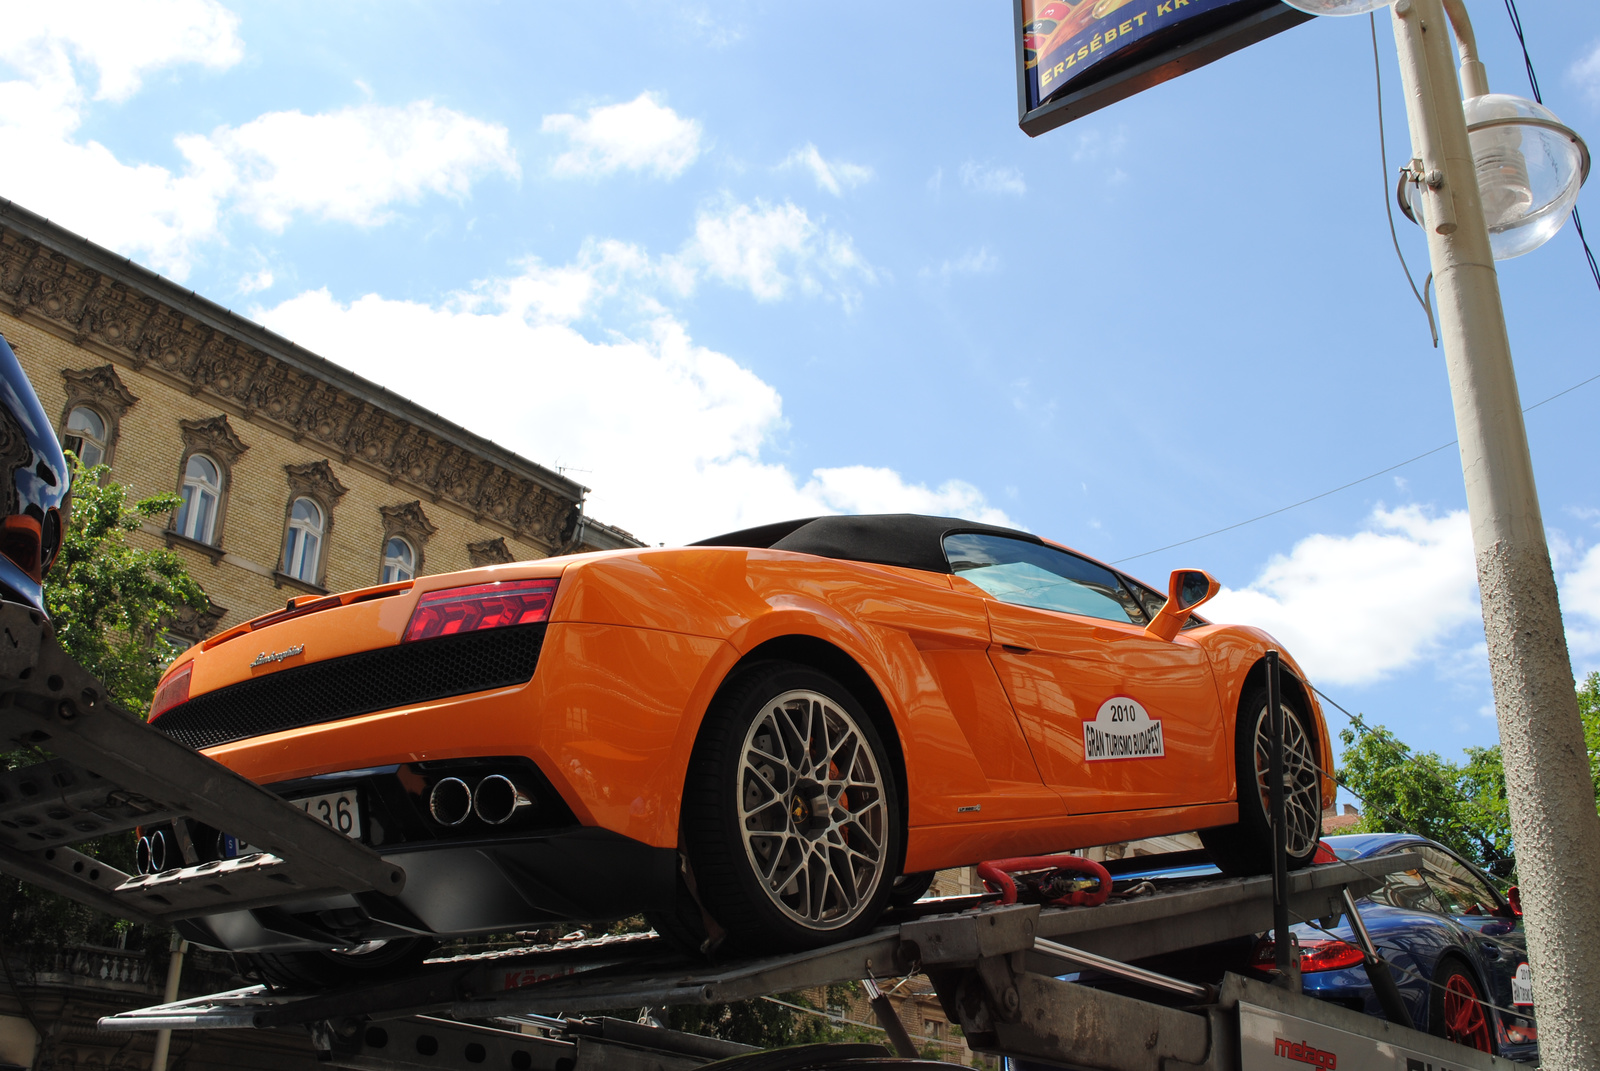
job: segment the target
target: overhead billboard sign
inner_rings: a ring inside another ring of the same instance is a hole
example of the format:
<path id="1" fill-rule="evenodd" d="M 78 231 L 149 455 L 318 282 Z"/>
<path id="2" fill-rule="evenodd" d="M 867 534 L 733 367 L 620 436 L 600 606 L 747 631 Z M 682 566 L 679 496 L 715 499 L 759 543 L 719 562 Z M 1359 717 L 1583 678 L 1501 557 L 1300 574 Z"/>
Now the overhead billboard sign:
<path id="1" fill-rule="evenodd" d="M 1037 135 L 1196 68 L 1314 17 L 1275 0 L 1014 0 L 1020 126 L 1029 136 Z"/>

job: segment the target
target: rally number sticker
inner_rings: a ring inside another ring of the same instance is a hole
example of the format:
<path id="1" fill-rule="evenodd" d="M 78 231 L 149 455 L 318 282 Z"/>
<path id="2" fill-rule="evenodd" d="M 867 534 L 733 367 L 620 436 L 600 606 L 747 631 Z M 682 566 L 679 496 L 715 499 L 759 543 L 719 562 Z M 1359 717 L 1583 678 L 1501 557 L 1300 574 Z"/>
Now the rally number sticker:
<path id="1" fill-rule="evenodd" d="M 1527 963 L 1522 963 L 1518 967 L 1512 982 L 1512 1003 L 1519 1007 L 1531 1007 L 1533 1003 L 1533 993 L 1531 977 L 1531 966 Z"/>
<path id="2" fill-rule="evenodd" d="M 1165 756 L 1161 720 L 1152 718 L 1138 701 L 1123 695 L 1105 700 L 1092 721 L 1084 721 L 1084 753 L 1087 761 L 1158 758 Z"/>

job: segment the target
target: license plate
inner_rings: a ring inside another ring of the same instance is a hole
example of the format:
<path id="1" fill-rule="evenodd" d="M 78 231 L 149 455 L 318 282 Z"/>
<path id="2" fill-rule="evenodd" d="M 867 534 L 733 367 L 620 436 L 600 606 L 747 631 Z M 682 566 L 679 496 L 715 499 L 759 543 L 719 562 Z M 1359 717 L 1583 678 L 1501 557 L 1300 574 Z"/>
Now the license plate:
<path id="1" fill-rule="evenodd" d="M 1531 979 L 1531 967 L 1525 963 L 1519 966 L 1512 981 L 1512 1003 L 1519 1007 L 1531 1007 L 1533 1003 L 1533 991 Z"/>
<path id="2" fill-rule="evenodd" d="M 359 839 L 362 825 L 358 793 L 352 789 L 343 792 L 327 794 L 289 801 L 330 827 L 353 839 Z M 219 841 L 220 852 L 224 858 L 232 859 L 258 853 L 262 850 L 232 835 L 224 834 Z"/>
<path id="3" fill-rule="evenodd" d="M 355 789 L 311 797 L 291 801 L 312 816 L 331 828 L 353 839 L 360 839 L 362 826 L 359 800 Z"/>

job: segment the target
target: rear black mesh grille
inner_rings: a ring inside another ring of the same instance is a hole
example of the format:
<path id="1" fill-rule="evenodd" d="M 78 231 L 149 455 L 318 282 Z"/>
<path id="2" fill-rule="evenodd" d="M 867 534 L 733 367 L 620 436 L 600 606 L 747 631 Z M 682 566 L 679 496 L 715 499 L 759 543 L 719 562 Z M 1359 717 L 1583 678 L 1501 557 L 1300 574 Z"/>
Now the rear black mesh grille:
<path id="1" fill-rule="evenodd" d="M 405 644 L 291 668 L 192 698 L 151 723 L 175 739 L 197 750 L 241 739 L 524 682 L 532 679 L 547 626 L 539 624 L 502 628 Z"/>

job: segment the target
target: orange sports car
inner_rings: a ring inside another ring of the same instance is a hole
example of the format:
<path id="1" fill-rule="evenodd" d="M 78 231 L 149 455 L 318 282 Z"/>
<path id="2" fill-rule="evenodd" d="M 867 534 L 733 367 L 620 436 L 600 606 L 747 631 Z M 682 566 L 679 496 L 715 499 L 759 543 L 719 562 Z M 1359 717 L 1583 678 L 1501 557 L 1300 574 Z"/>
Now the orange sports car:
<path id="1" fill-rule="evenodd" d="M 196 918 L 181 925 L 190 941 L 250 953 L 273 980 L 324 981 L 355 968 L 384 966 L 437 938 L 645 913 L 661 932 L 692 945 L 723 939 L 740 948 L 798 948 L 846 938 L 870 928 L 890 903 L 916 900 L 938 868 L 1197 830 L 1217 863 L 1231 873 L 1267 868 L 1265 652 L 1277 644 L 1259 629 L 1212 624 L 1193 613 L 1218 587 L 1203 571 L 1176 571 L 1165 595 L 1103 564 L 1027 533 L 949 518 L 889 515 L 811 517 L 728 534 L 687 547 L 606 552 L 487 567 L 325 597 L 303 597 L 187 651 L 165 675 L 151 710 L 156 727 L 282 795 L 405 867 L 402 895 L 349 897 Z M 1334 791 L 1331 750 L 1318 702 L 1296 665 L 1285 656 L 1286 776 L 1292 865 L 1309 862 Z M 142 829 L 138 859 L 146 872 L 181 864 L 169 827 Z M 187 830 L 186 851 L 227 858 L 252 851 L 224 830 Z"/>

